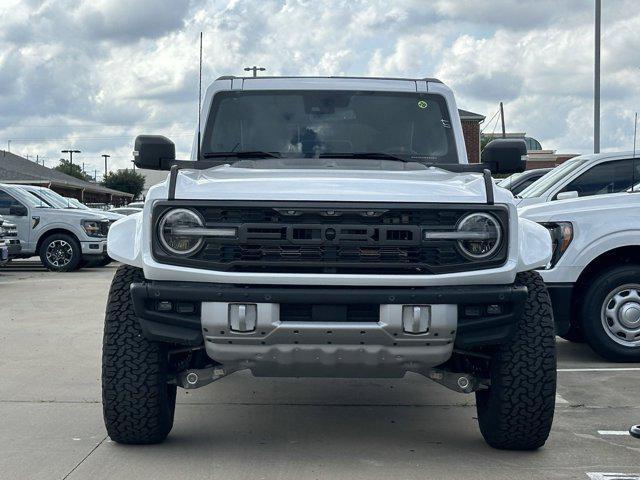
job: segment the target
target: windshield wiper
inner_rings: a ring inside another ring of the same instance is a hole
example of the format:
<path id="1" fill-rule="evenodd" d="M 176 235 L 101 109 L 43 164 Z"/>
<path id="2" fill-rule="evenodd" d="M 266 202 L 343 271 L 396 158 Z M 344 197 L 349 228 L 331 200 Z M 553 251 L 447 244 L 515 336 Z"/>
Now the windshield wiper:
<path id="1" fill-rule="evenodd" d="M 222 158 L 226 157 L 245 158 L 281 158 L 281 154 L 277 152 L 255 151 L 238 151 L 236 152 L 207 152 L 202 154 L 203 158 Z"/>
<path id="2" fill-rule="evenodd" d="M 390 154 L 386 153 L 374 152 L 350 152 L 346 153 L 321 153 L 318 158 L 351 158 L 364 159 L 387 160 L 391 160 L 396 161 L 407 162 L 408 160 L 397 155 Z"/>

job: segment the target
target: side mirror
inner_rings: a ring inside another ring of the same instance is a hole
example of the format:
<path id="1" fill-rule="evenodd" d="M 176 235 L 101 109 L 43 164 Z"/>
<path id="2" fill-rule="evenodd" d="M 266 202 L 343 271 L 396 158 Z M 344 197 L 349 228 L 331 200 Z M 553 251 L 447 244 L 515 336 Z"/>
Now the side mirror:
<path id="1" fill-rule="evenodd" d="M 522 172 L 526 170 L 526 161 L 521 158 L 527 154 L 526 143 L 521 139 L 495 139 L 487 144 L 482 153 L 482 163 L 494 174 L 508 174 Z"/>
<path id="2" fill-rule="evenodd" d="M 166 137 L 157 135 L 141 135 L 136 137 L 135 142 L 135 149 L 133 153 L 134 157 L 134 163 L 136 167 L 144 169 L 159 170 L 169 170 L 173 161 L 175 161 L 175 144 Z"/>
<path id="3" fill-rule="evenodd" d="M 25 216 L 28 214 L 28 210 L 25 206 L 20 204 L 15 204 L 17 205 L 11 205 L 9 209 L 9 215 L 16 216 L 20 217 Z"/>
<path id="4" fill-rule="evenodd" d="M 556 199 L 559 200 L 570 199 L 579 197 L 579 193 L 576 191 L 564 191 L 566 192 L 561 192 L 556 195 Z"/>

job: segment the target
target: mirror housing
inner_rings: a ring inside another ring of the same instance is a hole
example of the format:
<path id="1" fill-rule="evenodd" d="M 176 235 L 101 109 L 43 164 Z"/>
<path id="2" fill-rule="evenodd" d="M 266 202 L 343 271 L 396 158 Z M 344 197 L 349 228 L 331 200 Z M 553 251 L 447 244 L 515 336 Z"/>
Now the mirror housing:
<path id="1" fill-rule="evenodd" d="M 488 143 L 482 152 L 481 161 L 493 174 L 508 174 L 522 172 L 526 170 L 526 161 L 521 158 L 527 154 L 526 142 L 521 139 L 514 139 L 501 138 L 492 140 Z"/>
<path id="2" fill-rule="evenodd" d="M 169 170 L 172 164 L 175 160 L 175 144 L 166 137 L 158 135 L 138 135 L 135 140 L 134 152 L 133 153 L 135 166 L 142 169 L 159 170 Z"/>
<path id="3" fill-rule="evenodd" d="M 576 191 L 565 191 L 557 194 L 556 197 L 557 200 L 561 200 L 577 198 L 579 197 L 579 193 Z"/>
<path id="4" fill-rule="evenodd" d="M 11 205 L 9 208 L 9 215 L 16 216 L 20 217 L 28 215 L 28 211 L 26 207 L 23 205 L 20 204 L 16 205 Z"/>

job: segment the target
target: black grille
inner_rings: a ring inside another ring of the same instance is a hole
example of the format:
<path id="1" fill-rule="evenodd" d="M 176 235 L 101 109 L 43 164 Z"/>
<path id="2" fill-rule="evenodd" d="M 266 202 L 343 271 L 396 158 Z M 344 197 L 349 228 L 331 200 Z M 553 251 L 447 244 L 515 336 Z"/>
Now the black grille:
<path id="1" fill-rule="evenodd" d="M 294 204 L 263 202 L 252 204 L 232 202 L 182 202 L 163 202 L 154 210 L 154 226 L 169 208 L 184 207 L 196 209 L 205 220 L 206 227 L 233 227 L 237 229 L 236 238 L 206 238 L 201 249 L 189 258 L 177 258 L 164 252 L 154 235 L 154 251 L 157 261 L 217 270 L 245 272 L 427 274 L 481 269 L 503 264 L 506 259 L 506 242 L 490 259 L 482 261 L 471 260 L 462 253 L 454 240 L 423 240 L 423 231 L 453 231 L 461 218 L 474 211 L 490 211 L 499 219 L 507 239 L 507 211 L 504 207 L 484 205 L 376 204 L 342 204 L 309 202 Z"/>

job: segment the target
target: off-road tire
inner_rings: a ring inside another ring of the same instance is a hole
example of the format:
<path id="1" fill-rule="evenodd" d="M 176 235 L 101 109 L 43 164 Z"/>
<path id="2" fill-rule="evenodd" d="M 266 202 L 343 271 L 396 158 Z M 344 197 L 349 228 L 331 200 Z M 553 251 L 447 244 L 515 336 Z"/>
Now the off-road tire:
<path id="1" fill-rule="evenodd" d="M 550 432 L 554 415 L 556 388 L 556 356 L 553 314 L 549 294 L 540 275 L 535 272 L 526 272 L 517 275 L 516 284 L 528 287 L 528 295 L 514 334 L 510 342 L 498 348 L 492 356 L 490 370 L 491 388 L 476 392 L 477 413 L 480 429 L 487 443 L 494 448 L 510 450 L 534 450 L 545 444 Z"/>
<path id="2" fill-rule="evenodd" d="M 40 245 L 38 253 L 42 263 L 48 270 L 56 272 L 69 272 L 74 271 L 81 267 L 82 254 L 81 247 L 76 238 L 71 235 L 63 233 L 54 233 L 45 238 Z M 57 241 L 65 242 L 71 249 L 72 253 L 68 263 L 63 266 L 54 265 L 47 257 L 48 246 Z"/>
<path id="3" fill-rule="evenodd" d="M 141 270 L 124 264 L 118 268 L 112 281 L 107 304 L 103 343 L 102 372 L 102 395 L 104 420 L 108 434 L 113 441 L 125 444 L 152 444 L 162 442 L 167 436 L 172 428 L 176 401 L 176 386 L 167 384 L 168 361 L 166 344 L 149 341 L 142 335 L 138 320 L 133 309 L 130 292 L 131 283 L 145 280 Z"/>
<path id="4" fill-rule="evenodd" d="M 627 284 L 640 284 L 640 266 L 634 263 L 610 268 L 601 272 L 597 277 L 593 278 L 585 292 L 582 310 L 582 325 L 586 341 L 593 350 L 605 359 L 615 362 L 640 362 L 640 346 L 636 347 L 621 345 L 612 340 L 605 331 L 601 317 L 601 309 L 608 294 L 618 287 Z"/>

